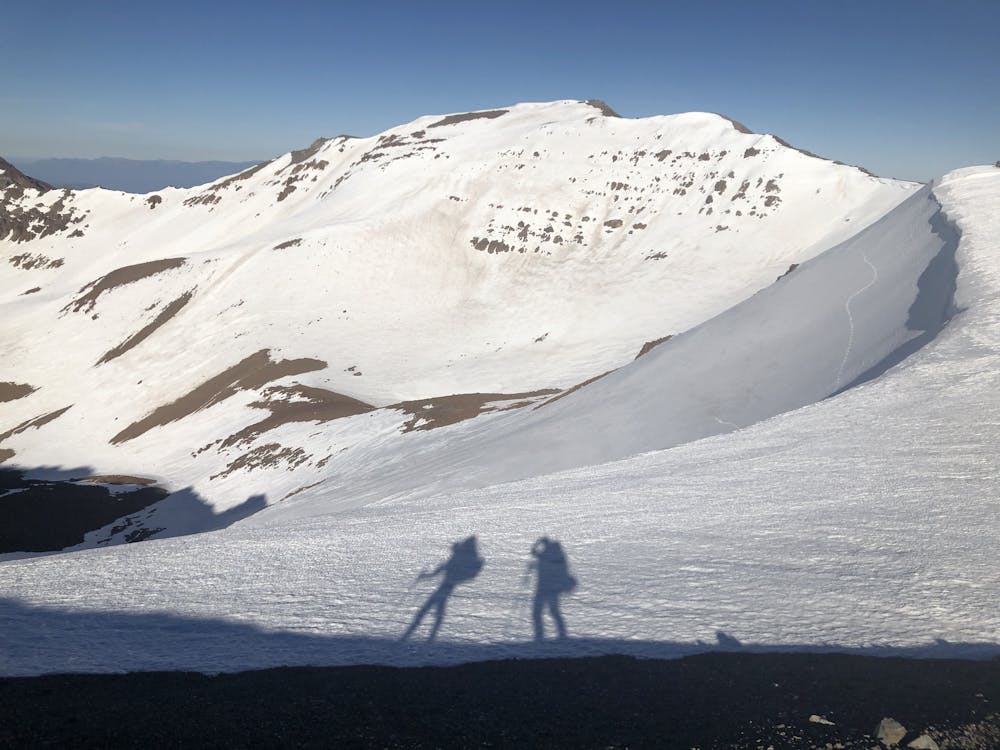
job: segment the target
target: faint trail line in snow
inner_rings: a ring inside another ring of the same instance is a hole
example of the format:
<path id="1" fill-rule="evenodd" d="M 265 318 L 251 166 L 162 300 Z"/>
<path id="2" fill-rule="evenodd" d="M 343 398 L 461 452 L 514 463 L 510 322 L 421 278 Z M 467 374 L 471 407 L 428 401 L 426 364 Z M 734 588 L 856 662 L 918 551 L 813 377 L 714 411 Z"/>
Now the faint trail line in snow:
<path id="1" fill-rule="evenodd" d="M 871 262 L 865 253 L 862 253 L 862 258 L 872 271 L 873 273 L 872 279 L 864 286 L 849 296 L 844 305 L 848 317 L 849 325 L 849 333 L 847 345 L 835 379 L 835 387 L 839 387 L 843 376 L 843 372 L 846 365 L 853 346 L 855 333 L 855 326 L 852 313 L 850 307 L 853 300 L 872 286 L 878 281 L 879 275 L 878 270 Z"/>
<path id="2" fill-rule="evenodd" d="M 730 421 L 724 420 L 717 416 L 713 416 L 713 419 L 718 423 L 724 426 L 728 426 L 734 429 L 741 429 L 738 425 Z"/>

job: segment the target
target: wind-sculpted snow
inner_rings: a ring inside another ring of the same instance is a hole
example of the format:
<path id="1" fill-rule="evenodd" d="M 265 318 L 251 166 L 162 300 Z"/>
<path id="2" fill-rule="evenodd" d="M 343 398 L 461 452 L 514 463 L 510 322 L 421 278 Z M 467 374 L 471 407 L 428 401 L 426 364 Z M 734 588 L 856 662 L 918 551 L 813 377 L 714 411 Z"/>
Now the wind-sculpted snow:
<path id="1" fill-rule="evenodd" d="M 0 405 L 0 452 L 18 466 L 90 465 L 100 472 L 154 475 L 172 489 L 189 488 L 220 514 L 259 494 L 311 515 L 436 486 L 473 487 L 606 460 L 703 437 L 824 398 L 906 344 L 913 282 L 936 250 L 925 223 L 936 207 L 911 184 L 885 180 L 798 151 L 716 115 L 695 113 L 630 121 L 599 102 L 566 101 L 424 117 L 369 138 L 330 137 L 209 185 L 140 196 L 97 189 L 62 194 L 21 178 L 4 191 L 0 220 L 17 220 L 34 210 L 74 217 L 63 229 L 27 223 L 19 235 L 0 240 L 2 382 L 31 384 L 33 392 Z M 265 351 L 277 370 L 245 383 L 236 370 Z M 879 286 L 858 292 L 870 278 L 856 262 L 863 243 L 880 269 Z"/>

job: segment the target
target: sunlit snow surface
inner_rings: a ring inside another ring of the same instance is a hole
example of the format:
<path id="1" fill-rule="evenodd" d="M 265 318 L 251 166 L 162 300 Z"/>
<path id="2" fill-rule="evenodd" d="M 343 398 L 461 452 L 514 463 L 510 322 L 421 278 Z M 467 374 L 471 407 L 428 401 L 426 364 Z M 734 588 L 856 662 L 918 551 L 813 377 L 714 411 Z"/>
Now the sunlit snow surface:
<path id="1" fill-rule="evenodd" d="M 497 656 L 620 652 L 667 656 L 713 647 L 862 650 L 866 652 L 985 657 L 1000 654 L 998 474 L 996 447 L 1000 442 L 1000 169 L 976 168 L 951 173 L 933 191 L 961 232 L 956 315 L 933 342 L 884 375 L 837 396 L 732 433 L 619 461 L 482 489 L 397 498 L 329 515 L 294 520 L 266 514 L 219 532 L 5 563 L 0 566 L 0 669 L 4 674 L 151 669 L 234 670 L 283 664 L 439 663 Z M 532 542 L 544 533 L 561 539 L 580 586 L 561 600 L 571 639 L 546 646 L 531 645 L 530 587 L 523 578 Z M 481 575 L 455 589 L 438 642 L 397 641 L 435 581 L 414 582 L 416 574 L 446 559 L 452 542 L 476 533 L 486 563 Z"/>

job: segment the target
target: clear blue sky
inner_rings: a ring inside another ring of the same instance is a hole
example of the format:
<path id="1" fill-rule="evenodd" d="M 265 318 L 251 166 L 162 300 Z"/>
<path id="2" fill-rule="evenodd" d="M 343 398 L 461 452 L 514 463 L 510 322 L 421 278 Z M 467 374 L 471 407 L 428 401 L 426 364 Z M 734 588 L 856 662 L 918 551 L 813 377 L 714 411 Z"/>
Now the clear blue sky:
<path id="1" fill-rule="evenodd" d="M 4 80 L 0 93 L 0 155 L 250 160 L 266 158 L 307 144 L 320 135 L 370 135 L 422 115 L 502 106 L 520 101 L 601 98 L 628 118 L 697 110 L 720 112 L 824 156 L 866 166 L 880 174 L 925 180 L 954 167 L 1000 160 L 1000 0 L 781 0 L 680 2 L 477 2 L 313 2 L 309 1 L 95 2 L 35 0 L 4 4 L 0 24 L 4 32 Z"/>

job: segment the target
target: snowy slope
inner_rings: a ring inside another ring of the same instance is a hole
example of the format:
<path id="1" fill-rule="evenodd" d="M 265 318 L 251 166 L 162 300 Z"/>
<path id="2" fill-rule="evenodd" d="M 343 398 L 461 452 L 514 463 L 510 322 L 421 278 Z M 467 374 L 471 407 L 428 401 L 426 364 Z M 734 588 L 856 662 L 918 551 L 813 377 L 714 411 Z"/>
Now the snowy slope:
<path id="1" fill-rule="evenodd" d="M 912 218 L 916 252 L 933 271 L 955 279 L 954 314 L 922 348 L 858 387 L 737 431 L 621 460 L 488 488 L 400 498 L 297 521 L 268 510 L 223 531 L 3 564 L 4 650 L 0 651 L 0 671 L 7 674 L 164 668 L 226 670 L 278 664 L 439 663 L 486 656 L 628 652 L 663 656 L 710 648 L 798 648 L 941 656 L 996 656 L 1000 623 L 995 604 L 1000 582 L 996 564 L 998 462 L 995 447 L 1000 439 L 1000 255 L 1000 169 L 976 168 L 951 173 L 898 210 L 888 225 Z M 802 268 L 860 282 L 844 301 L 843 318 L 852 317 L 857 347 L 875 346 L 864 332 L 894 287 L 877 291 L 890 273 L 910 280 L 917 261 L 892 263 L 882 243 L 850 243 Z M 571 638 L 566 642 L 531 646 L 530 591 L 521 580 L 531 543 L 543 532 L 561 538 L 580 586 L 561 601 Z M 480 576 L 457 587 L 437 644 L 396 640 L 435 584 L 413 577 L 447 556 L 449 542 L 477 533 L 486 564 Z M 923 233 L 934 199 L 960 234 L 953 276 Z M 844 320 L 829 319 L 828 338 L 837 344 L 818 370 L 835 374 L 834 389 L 862 373 L 867 361 L 843 367 Z M 788 344 L 788 359 L 806 368 L 818 351 Z M 785 314 L 824 320 L 819 299 L 814 312 L 802 306 Z M 873 226 L 874 239 L 907 238 L 892 228 Z M 785 304 L 780 286 L 753 299 Z M 700 329 L 722 340 L 729 330 L 711 322 Z M 849 275 L 859 263 L 880 270 L 868 277 Z"/>
<path id="2" fill-rule="evenodd" d="M 4 188 L 0 224 L 1 382 L 28 394 L 0 403 L 0 460 L 23 466 L 88 466 L 95 472 L 153 476 L 179 491 L 146 526 L 177 534 L 218 526 L 219 516 L 295 496 L 320 513 L 414 488 L 416 469 L 458 449 L 461 461 L 441 467 L 450 486 L 476 486 L 671 445 L 744 424 L 828 395 L 908 337 L 900 323 L 917 290 L 891 294 L 884 326 L 856 343 L 841 324 L 827 352 L 790 392 L 715 404 L 732 381 L 695 375 L 755 359 L 745 348 L 718 360 L 697 327 L 769 287 L 790 306 L 816 293 L 823 271 L 805 264 L 776 285 L 775 278 L 870 229 L 889 233 L 837 252 L 862 256 L 870 244 L 894 249 L 911 221 L 915 237 L 899 276 L 909 282 L 938 250 L 926 223 L 935 206 L 918 188 L 810 156 L 715 115 L 694 113 L 629 121 L 592 102 L 557 102 L 458 115 L 424 117 L 371 138 L 333 137 L 212 185 L 140 196 L 97 190 L 61 192 L 21 183 Z M 638 382 L 652 383 L 663 366 L 665 378 L 684 371 L 704 385 L 705 406 L 665 398 L 652 409 Z M 822 298 L 828 316 L 844 315 L 845 298 L 868 283 L 868 265 L 843 268 Z M 598 424 L 621 406 L 623 398 L 646 426 L 594 441 L 577 426 Z M 644 343 L 676 336 L 631 367 L 533 412 L 542 399 L 631 362 Z M 775 352 L 799 338 L 793 333 L 769 342 Z M 698 360 L 693 369 L 667 350 Z M 324 511 L 314 500 L 333 499 Z"/>

